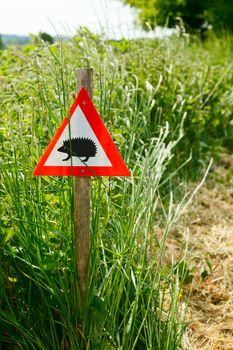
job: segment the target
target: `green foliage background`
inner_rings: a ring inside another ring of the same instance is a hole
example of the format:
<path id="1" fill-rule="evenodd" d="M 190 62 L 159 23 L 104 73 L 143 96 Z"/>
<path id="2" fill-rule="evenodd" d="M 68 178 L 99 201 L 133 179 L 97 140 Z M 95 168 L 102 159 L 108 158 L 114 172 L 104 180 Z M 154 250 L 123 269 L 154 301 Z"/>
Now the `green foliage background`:
<path id="1" fill-rule="evenodd" d="M 205 1 L 199 0 L 124 0 L 124 2 L 137 9 L 139 12 L 140 21 L 145 29 L 153 28 L 158 25 L 164 26 L 175 27 L 178 17 L 182 19 L 187 26 L 187 30 L 194 29 L 200 29 L 202 25 L 206 22 L 212 25 L 215 31 L 229 30 L 233 31 L 233 4 L 231 0 L 209 0 Z"/>
<path id="2" fill-rule="evenodd" d="M 0 284 L 0 349 L 76 350 L 81 349 L 165 349 L 180 349 L 184 330 L 185 301 L 181 296 L 188 271 L 183 251 L 176 265 L 165 259 L 165 241 L 186 203 L 188 196 L 184 195 L 185 181 L 194 177 L 199 178 L 211 156 L 232 149 L 233 130 L 232 119 L 232 43 L 230 35 L 221 39 L 213 37 L 203 43 L 192 37 L 174 37 L 161 40 L 137 40 L 107 41 L 82 28 L 73 39 L 49 45 L 42 41 L 21 48 L 12 46 L 1 52 L 0 83 L 0 107 L 3 123 L 0 131 L 2 163 L 1 167 Z M 74 100 L 76 88 L 76 68 L 93 66 L 95 71 L 94 90 L 94 102 L 132 173 L 132 177 L 127 179 L 93 179 L 92 189 L 91 252 L 89 278 L 89 293 L 87 305 L 83 307 L 79 294 L 78 279 L 75 270 L 74 232 L 73 223 L 73 178 L 33 177 L 32 172 L 39 158 Z M 185 165 L 192 152 L 192 159 Z"/>

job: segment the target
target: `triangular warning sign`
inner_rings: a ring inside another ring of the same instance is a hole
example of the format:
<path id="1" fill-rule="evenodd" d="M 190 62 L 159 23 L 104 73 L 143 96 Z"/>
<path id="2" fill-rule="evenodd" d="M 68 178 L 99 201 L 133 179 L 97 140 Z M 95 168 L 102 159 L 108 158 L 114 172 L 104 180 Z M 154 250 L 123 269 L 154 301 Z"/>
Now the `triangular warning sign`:
<path id="1" fill-rule="evenodd" d="M 130 173 L 110 135 L 94 106 L 85 88 L 82 88 L 79 93 L 70 110 L 70 118 L 66 117 L 57 131 L 34 170 L 33 175 L 37 175 L 42 176 L 46 175 L 59 176 L 130 176 Z"/>

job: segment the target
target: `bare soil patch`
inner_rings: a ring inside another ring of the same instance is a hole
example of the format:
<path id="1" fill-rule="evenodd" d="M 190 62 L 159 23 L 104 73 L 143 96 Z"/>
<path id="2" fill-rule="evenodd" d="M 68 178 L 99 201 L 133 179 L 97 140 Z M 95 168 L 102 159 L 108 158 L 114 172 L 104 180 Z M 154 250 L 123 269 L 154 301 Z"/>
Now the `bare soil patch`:
<path id="1" fill-rule="evenodd" d="M 189 207 L 184 214 L 168 240 L 168 250 L 174 252 L 177 258 L 184 246 L 188 234 L 188 244 L 187 265 L 190 273 L 193 277 L 192 283 L 186 285 L 184 295 L 190 293 L 188 310 L 187 311 L 187 321 L 190 322 L 185 335 L 183 348 L 186 350 L 194 350 L 198 349 L 207 350 L 233 350 L 233 155 L 228 155 L 224 154 L 219 164 L 214 166 L 208 180 L 200 190 Z"/>

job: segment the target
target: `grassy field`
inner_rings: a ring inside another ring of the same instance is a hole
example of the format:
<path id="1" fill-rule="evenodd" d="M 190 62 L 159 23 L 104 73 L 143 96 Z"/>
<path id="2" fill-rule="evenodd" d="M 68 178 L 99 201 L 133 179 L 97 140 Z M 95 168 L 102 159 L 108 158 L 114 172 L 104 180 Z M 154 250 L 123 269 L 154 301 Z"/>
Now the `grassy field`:
<path id="1" fill-rule="evenodd" d="M 186 300 L 182 298 L 182 290 L 187 280 L 186 247 L 182 247 L 178 263 L 165 258 L 166 239 L 192 195 L 186 191 L 188 180 L 200 180 L 211 157 L 217 158 L 223 150 L 232 150 L 233 129 L 232 118 L 232 43 L 230 37 L 218 38 L 213 37 L 202 43 L 196 38 L 184 36 L 160 40 L 107 41 L 83 28 L 69 41 L 48 46 L 43 42 L 22 48 L 11 47 L 1 53 L 0 80 L 0 109 L 3 122 L 0 131 L 2 146 L 1 182 L 0 303 L 0 349 L 38 349 L 42 350 L 88 349 L 99 350 L 181 349 L 182 336 L 186 326 L 185 320 Z M 78 280 L 75 267 L 73 212 L 74 180 L 66 177 L 32 177 L 33 169 L 74 100 L 76 88 L 76 68 L 94 66 L 94 103 L 115 141 L 132 174 L 131 178 L 92 178 L 91 231 L 91 254 L 88 280 L 89 292 L 87 305 L 83 308 L 79 296 Z"/>

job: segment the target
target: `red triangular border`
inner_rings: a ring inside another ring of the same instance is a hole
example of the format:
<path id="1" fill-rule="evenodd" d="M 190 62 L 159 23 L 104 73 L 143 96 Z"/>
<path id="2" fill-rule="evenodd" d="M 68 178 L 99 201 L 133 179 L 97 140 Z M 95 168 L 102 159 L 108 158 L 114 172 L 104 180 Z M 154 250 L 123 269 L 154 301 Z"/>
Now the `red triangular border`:
<path id="1" fill-rule="evenodd" d="M 45 163 L 69 121 L 69 118 L 65 118 L 42 156 L 34 170 L 33 175 L 40 176 L 83 176 L 81 177 L 90 176 L 130 176 L 130 172 L 123 160 L 116 146 L 102 120 L 95 108 L 87 92 L 83 86 L 70 109 L 70 117 L 71 119 L 78 105 L 80 106 L 86 118 L 112 165 L 112 166 L 61 166 L 45 166 Z"/>

